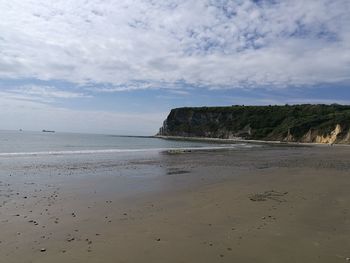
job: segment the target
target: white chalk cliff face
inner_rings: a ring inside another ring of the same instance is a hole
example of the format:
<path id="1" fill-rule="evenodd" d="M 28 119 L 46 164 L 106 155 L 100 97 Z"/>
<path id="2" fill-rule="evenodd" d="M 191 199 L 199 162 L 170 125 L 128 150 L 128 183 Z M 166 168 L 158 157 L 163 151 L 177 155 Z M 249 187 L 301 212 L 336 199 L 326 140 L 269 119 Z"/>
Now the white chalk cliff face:
<path id="1" fill-rule="evenodd" d="M 316 139 L 316 143 L 329 143 L 331 144 L 336 142 L 339 134 L 341 133 L 342 129 L 340 125 L 338 123 L 335 128 L 329 135 L 321 136 L 317 136 Z"/>
<path id="2" fill-rule="evenodd" d="M 302 142 L 313 143 L 322 143 L 326 144 L 343 143 L 350 143 L 350 130 L 348 131 L 347 132 L 346 136 L 341 136 L 344 130 L 341 126 L 340 124 L 337 124 L 334 129 L 329 134 L 325 134 L 319 135 L 320 131 L 316 130 L 311 130 L 311 129 L 303 136 L 301 140 Z M 285 141 L 291 141 L 289 142 L 295 141 L 295 140 L 291 134 L 287 134 L 289 135 L 285 138 Z"/>

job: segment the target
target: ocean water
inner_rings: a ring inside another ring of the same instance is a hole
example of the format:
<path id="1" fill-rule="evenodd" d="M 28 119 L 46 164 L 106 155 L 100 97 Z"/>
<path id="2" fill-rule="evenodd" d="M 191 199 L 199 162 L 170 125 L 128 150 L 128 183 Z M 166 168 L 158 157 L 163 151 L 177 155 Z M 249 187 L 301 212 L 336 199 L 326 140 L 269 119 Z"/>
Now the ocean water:
<path id="1" fill-rule="evenodd" d="M 108 135 L 85 134 L 69 133 L 52 133 L 20 131 L 0 131 L 0 156 L 19 156 L 42 155 L 61 155 L 111 153 L 134 152 L 143 152 L 158 151 L 176 149 L 204 149 L 252 147 L 246 144 L 223 144 L 207 142 L 194 142 L 188 141 L 166 140 L 158 138 L 146 137 L 135 137 Z"/>

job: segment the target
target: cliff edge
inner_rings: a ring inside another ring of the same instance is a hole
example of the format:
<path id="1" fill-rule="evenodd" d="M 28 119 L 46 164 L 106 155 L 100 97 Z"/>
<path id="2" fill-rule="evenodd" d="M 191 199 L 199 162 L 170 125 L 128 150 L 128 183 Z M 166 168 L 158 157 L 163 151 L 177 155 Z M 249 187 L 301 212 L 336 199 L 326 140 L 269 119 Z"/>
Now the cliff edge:
<path id="1" fill-rule="evenodd" d="M 245 106 L 215 107 L 189 107 L 172 109 L 170 113 L 160 129 L 158 135 L 167 136 L 196 137 L 230 139 L 264 140 L 271 141 L 300 142 L 315 143 L 337 143 L 350 144 L 350 106 L 334 104 L 330 105 L 316 104 L 318 105 L 305 104 L 303 105 L 267 106 Z"/>

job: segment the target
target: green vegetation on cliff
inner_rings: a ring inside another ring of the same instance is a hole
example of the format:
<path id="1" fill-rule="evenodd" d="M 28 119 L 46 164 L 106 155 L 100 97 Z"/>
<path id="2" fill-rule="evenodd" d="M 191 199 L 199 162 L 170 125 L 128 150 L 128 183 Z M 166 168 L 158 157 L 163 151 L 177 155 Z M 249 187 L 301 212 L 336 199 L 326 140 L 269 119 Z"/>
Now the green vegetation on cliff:
<path id="1" fill-rule="evenodd" d="M 318 105 L 304 104 L 306 105 L 264 106 L 242 106 L 220 107 L 178 108 L 171 111 L 160 131 L 160 135 L 175 136 L 198 137 L 233 138 L 239 137 L 245 139 L 268 140 L 300 141 L 311 142 L 329 142 L 325 138 L 332 135 L 336 132 L 335 138 L 333 142 L 347 142 L 350 136 L 349 132 L 350 124 L 350 106 L 345 106 L 336 104 L 328 105 Z"/>

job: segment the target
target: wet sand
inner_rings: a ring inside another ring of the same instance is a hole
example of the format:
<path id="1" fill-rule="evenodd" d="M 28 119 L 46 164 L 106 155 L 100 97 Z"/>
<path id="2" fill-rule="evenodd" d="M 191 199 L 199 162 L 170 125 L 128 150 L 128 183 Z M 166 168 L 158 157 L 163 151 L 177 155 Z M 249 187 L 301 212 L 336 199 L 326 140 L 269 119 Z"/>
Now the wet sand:
<path id="1" fill-rule="evenodd" d="M 92 156 L 66 157 L 61 156 L 0 158 L 0 262 L 202 262 L 350 262 L 350 237 L 350 147 L 296 147 L 267 145 L 250 149 L 192 152 L 176 154 L 163 153 L 129 157 L 125 160 L 118 154 Z"/>

